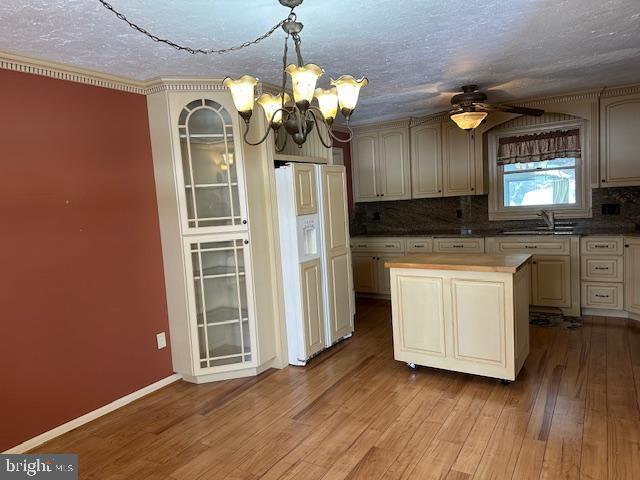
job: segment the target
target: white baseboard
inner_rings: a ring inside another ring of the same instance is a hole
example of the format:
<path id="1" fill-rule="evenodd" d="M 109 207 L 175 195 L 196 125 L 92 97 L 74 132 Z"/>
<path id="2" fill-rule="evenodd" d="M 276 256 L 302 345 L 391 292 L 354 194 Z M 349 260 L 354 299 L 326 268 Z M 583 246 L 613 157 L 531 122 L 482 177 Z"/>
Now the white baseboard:
<path id="1" fill-rule="evenodd" d="M 631 319 L 635 321 L 640 321 L 640 316 L 624 310 L 611 310 L 607 309 L 587 308 L 582 308 L 582 315 L 598 316 L 609 317 L 624 318 Z"/>
<path id="2" fill-rule="evenodd" d="M 183 378 L 178 374 L 174 374 L 116 400 L 110 403 L 61 425 L 28 440 L 3 452 L 5 454 L 18 454 L 26 452 L 50 440 L 96 419 L 120 408 L 132 402 L 172 383 Z"/>

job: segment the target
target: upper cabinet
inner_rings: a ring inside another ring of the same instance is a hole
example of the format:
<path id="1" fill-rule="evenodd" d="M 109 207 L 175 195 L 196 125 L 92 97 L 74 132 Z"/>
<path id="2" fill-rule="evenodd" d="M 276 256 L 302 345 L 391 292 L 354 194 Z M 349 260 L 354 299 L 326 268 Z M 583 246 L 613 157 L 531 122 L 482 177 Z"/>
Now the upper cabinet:
<path id="1" fill-rule="evenodd" d="M 176 165 L 181 183 L 182 215 L 183 233 L 211 233 L 225 231 L 247 230 L 247 219 L 241 156 L 241 150 L 234 132 L 234 123 L 228 110 L 221 104 L 210 99 L 198 99 L 190 102 L 181 109 L 177 122 L 181 162 Z M 239 131 L 237 125 L 235 131 Z"/>
<path id="2" fill-rule="evenodd" d="M 640 94 L 612 97 L 606 97 L 601 100 L 601 186 L 635 186 L 640 184 Z"/>
<path id="3" fill-rule="evenodd" d="M 440 121 L 423 123 L 411 128 L 411 166 L 412 198 L 420 198 L 470 195 L 482 193 L 477 185 L 477 169 L 482 169 L 482 161 L 478 165 L 476 161 L 474 138 L 474 134 L 461 129 L 451 121 Z"/>
<path id="4" fill-rule="evenodd" d="M 409 131 L 408 126 L 382 126 L 378 128 L 367 128 L 355 133 L 352 143 L 353 155 L 352 165 L 353 171 L 354 196 L 356 202 L 411 199 L 410 172 Z"/>
<path id="5" fill-rule="evenodd" d="M 441 122 L 436 123 L 426 123 L 418 126 L 411 129 L 411 163 L 412 197 L 417 198 L 442 197 L 442 131 Z"/>

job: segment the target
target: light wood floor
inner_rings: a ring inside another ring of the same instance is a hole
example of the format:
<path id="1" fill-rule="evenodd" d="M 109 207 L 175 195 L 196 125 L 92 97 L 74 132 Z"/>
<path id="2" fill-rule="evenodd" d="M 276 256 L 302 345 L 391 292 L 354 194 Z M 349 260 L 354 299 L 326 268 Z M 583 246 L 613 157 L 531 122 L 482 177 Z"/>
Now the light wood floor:
<path id="1" fill-rule="evenodd" d="M 308 367 L 269 371 L 259 377 L 200 386 L 179 382 L 40 447 L 41 452 L 78 452 L 80 460 L 80 478 L 101 480 L 320 479 L 539 479 L 583 478 L 592 479 L 640 479 L 640 330 L 618 319 L 586 318 L 583 329 L 532 328 L 531 354 L 518 380 L 507 387 L 493 380 L 423 368 L 414 374 L 393 360 L 389 304 L 381 301 L 359 302 L 355 336 L 314 360 Z"/>

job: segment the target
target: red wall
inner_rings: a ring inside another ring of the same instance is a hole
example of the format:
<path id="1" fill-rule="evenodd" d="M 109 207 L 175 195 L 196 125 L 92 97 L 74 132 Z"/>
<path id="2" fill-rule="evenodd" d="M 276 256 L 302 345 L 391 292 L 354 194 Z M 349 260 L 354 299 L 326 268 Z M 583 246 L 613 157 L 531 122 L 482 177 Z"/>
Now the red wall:
<path id="1" fill-rule="evenodd" d="M 126 93 L 0 69 L 0 359 L 2 367 L 2 384 L 0 396 L 0 452 L 171 374 L 170 349 L 156 350 L 155 333 L 168 330 L 159 230 L 145 96 Z"/>

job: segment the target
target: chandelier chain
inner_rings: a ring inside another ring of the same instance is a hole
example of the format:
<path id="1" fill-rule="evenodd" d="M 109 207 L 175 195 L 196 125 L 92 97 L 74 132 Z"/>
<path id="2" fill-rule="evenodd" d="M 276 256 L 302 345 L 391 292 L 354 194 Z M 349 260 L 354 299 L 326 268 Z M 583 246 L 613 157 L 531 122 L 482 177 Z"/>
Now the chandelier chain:
<path id="1" fill-rule="evenodd" d="M 168 39 L 164 39 L 152 33 L 132 22 L 123 14 L 118 11 L 110 4 L 104 0 L 98 0 L 105 8 L 113 13 L 118 19 L 123 21 L 129 25 L 129 27 L 143 34 L 155 42 L 165 44 L 177 50 L 186 52 L 193 55 L 198 54 L 203 54 L 207 55 L 216 54 L 223 54 L 240 50 L 259 43 L 269 37 L 289 19 L 284 19 L 270 29 L 266 33 L 251 41 L 247 41 L 239 45 L 234 46 L 222 49 L 196 48 L 181 45 Z M 292 8 L 292 13 L 294 16 Z"/>

